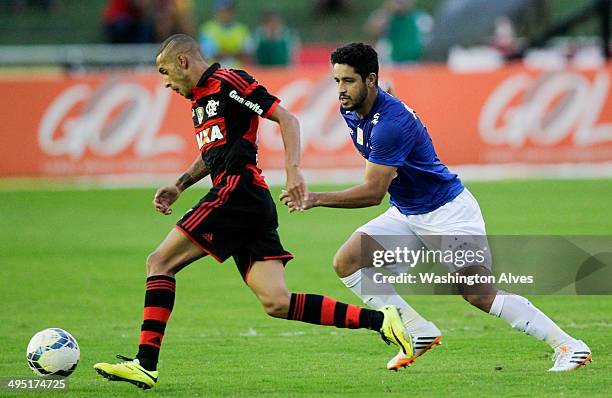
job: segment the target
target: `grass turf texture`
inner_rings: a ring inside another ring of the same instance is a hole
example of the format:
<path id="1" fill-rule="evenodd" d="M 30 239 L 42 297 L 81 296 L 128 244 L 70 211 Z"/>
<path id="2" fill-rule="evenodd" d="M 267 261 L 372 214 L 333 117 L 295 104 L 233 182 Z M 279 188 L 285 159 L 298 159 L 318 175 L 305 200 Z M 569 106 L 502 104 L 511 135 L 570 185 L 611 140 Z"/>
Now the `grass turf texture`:
<path id="1" fill-rule="evenodd" d="M 587 341 L 595 355 L 592 365 L 571 374 L 548 374 L 550 351 L 545 344 L 510 329 L 506 323 L 479 312 L 458 297 L 411 296 L 408 300 L 418 311 L 438 324 L 445 336 L 443 345 L 419 359 L 415 365 L 398 373 L 386 371 L 385 363 L 397 350 L 384 344 L 376 334 L 368 331 L 350 331 L 268 318 L 229 260 L 221 266 L 208 257 L 183 270 L 178 277 L 175 309 L 168 326 L 160 361 L 160 383 L 149 393 L 158 396 L 349 396 L 353 397 L 458 396 L 607 396 L 612 368 L 609 340 L 612 330 L 611 297 L 583 296 L 531 297 L 532 301 L 570 333 Z M 175 206 L 175 215 L 165 217 L 154 213 L 150 205 L 154 189 L 135 190 L 0 191 L 0 273 L 2 306 L 0 376 L 32 376 L 25 362 L 26 343 L 35 332 L 46 327 L 64 327 L 80 341 L 82 359 L 70 380 L 68 396 L 105 397 L 133 396 L 137 388 L 126 383 L 110 383 L 98 376 L 91 367 L 97 361 L 114 361 L 114 353 L 134 355 L 141 320 L 144 285 L 144 260 L 182 213 L 197 200 L 204 190 L 187 191 Z M 612 234 L 612 215 L 607 208 L 612 191 L 611 180 L 472 183 L 468 186 L 479 200 L 491 234 Z M 332 255 L 356 227 L 385 210 L 386 204 L 376 208 L 357 210 L 315 209 L 303 214 L 289 214 L 279 207 L 281 237 L 286 247 L 297 256 L 287 267 L 287 282 L 292 291 L 322 293 L 355 305 L 359 300 L 338 281 L 331 267 Z"/>

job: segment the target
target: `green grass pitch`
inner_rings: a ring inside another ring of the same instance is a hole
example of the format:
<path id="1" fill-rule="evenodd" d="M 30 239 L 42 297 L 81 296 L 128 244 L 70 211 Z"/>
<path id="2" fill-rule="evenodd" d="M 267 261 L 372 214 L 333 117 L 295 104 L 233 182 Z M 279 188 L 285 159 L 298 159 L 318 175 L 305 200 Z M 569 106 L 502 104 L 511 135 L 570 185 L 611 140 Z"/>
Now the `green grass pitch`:
<path id="1" fill-rule="evenodd" d="M 178 274 L 176 303 L 163 344 L 158 387 L 146 394 L 159 397 L 215 396 L 274 397 L 310 396 L 385 397 L 433 396 L 609 396 L 612 353 L 612 297 L 598 296 L 529 297 L 570 333 L 587 341 L 594 353 L 594 361 L 588 368 L 566 374 L 548 374 L 551 352 L 545 344 L 510 329 L 506 323 L 479 312 L 456 296 L 414 296 L 407 299 L 419 312 L 437 323 L 444 333 L 444 344 L 418 360 L 411 368 L 396 373 L 385 370 L 386 362 L 397 350 L 384 344 L 376 334 L 368 331 L 351 331 L 268 318 L 240 277 L 231 260 L 221 265 L 206 257 Z M 175 206 L 175 215 L 165 217 L 154 212 L 150 204 L 155 189 L 121 190 L 11 190 L 5 187 L 0 193 L 0 291 L 2 320 L 0 324 L 0 376 L 31 376 L 25 360 L 26 344 L 35 331 L 48 327 L 65 327 L 80 343 L 82 358 L 64 397 L 119 397 L 143 394 L 132 385 L 103 380 L 91 369 L 94 362 L 114 360 L 114 354 L 134 355 L 142 313 L 145 257 L 163 238 L 179 216 L 201 196 L 203 189 L 188 190 Z M 579 181 L 518 181 L 468 184 L 481 205 L 490 234 L 612 234 L 612 213 L 609 209 L 612 180 L 587 180 Z M 357 210 L 315 209 L 302 214 L 289 214 L 279 207 L 280 233 L 285 246 L 297 256 L 287 267 L 289 290 L 325 294 L 357 305 L 358 299 L 337 280 L 330 263 L 334 252 L 356 227 L 385 210 L 386 204 L 376 208 Z M 1 390 L 0 395 L 18 396 Z"/>

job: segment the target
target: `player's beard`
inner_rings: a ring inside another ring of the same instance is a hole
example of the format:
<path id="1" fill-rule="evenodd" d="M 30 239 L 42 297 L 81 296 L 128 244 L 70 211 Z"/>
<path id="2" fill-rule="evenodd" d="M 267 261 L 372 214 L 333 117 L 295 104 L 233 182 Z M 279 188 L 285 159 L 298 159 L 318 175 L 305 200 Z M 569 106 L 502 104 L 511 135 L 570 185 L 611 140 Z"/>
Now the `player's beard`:
<path id="1" fill-rule="evenodd" d="M 367 88 L 364 84 L 363 88 L 357 93 L 353 100 L 353 97 L 348 97 L 352 100 L 352 104 L 347 106 L 341 105 L 344 110 L 348 111 L 352 111 L 358 108 L 362 105 L 365 100 L 367 96 Z"/>
<path id="2" fill-rule="evenodd" d="M 178 94 L 189 100 L 192 100 L 193 98 L 193 88 L 190 88 L 190 87 L 186 85 L 181 87 L 178 90 Z"/>
<path id="3" fill-rule="evenodd" d="M 193 97 L 192 88 L 193 88 L 189 79 L 188 75 L 186 73 L 182 73 L 177 77 L 176 81 L 178 86 L 178 93 L 187 99 L 191 100 Z"/>

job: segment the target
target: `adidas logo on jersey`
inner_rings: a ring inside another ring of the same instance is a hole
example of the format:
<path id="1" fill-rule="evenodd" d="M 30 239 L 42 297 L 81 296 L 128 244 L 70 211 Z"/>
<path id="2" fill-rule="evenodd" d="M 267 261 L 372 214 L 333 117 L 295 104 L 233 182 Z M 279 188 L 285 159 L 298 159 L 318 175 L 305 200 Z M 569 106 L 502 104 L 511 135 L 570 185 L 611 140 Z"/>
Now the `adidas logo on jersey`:
<path id="1" fill-rule="evenodd" d="M 199 150 L 203 147 L 203 146 L 212 142 L 220 140 L 224 138 L 224 136 L 221 130 L 218 125 L 214 125 L 204 129 L 198 133 L 196 133 L 196 138 Z"/>

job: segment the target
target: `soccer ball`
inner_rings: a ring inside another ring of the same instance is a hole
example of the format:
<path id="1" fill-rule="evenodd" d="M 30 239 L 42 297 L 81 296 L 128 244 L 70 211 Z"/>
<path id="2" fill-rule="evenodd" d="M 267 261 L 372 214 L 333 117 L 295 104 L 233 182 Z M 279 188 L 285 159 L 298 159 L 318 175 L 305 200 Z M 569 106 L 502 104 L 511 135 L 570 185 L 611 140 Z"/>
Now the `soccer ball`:
<path id="1" fill-rule="evenodd" d="M 67 377 L 76 369 L 80 356 L 80 350 L 76 339 L 65 330 L 58 328 L 49 328 L 36 333 L 29 342 L 26 355 L 28 365 L 37 376 L 48 377 Z"/>

